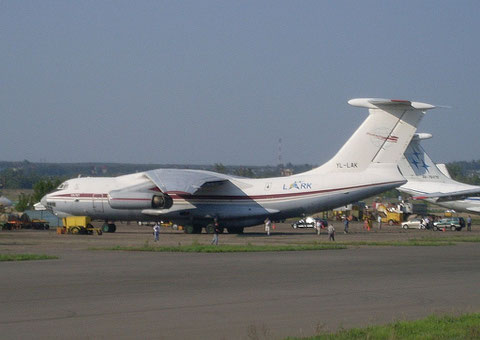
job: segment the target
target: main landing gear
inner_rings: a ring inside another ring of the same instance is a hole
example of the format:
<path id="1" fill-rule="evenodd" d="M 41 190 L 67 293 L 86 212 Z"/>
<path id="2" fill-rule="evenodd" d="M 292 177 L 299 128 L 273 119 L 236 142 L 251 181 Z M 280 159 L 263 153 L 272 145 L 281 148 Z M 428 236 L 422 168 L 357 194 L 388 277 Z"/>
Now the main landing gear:
<path id="1" fill-rule="evenodd" d="M 209 234 L 213 234 L 215 228 L 212 222 L 211 224 L 209 224 L 204 227 L 202 227 L 202 225 L 193 224 L 187 225 L 185 226 L 184 230 L 186 234 L 200 234 L 202 233 L 202 229 L 204 228 L 206 233 Z M 241 227 L 226 227 L 226 231 L 227 230 L 229 234 L 243 234 L 245 228 Z M 224 227 L 220 227 L 220 233 L 223 233 L 225 228 Z"/>
<path id="2" fill-rule="evenodd" d="M 102 231 L 106 233 L 114 233 L 116 230 L 116 225 L 114 223 L 110 223 L 106 222 L 102 225 Z"/>

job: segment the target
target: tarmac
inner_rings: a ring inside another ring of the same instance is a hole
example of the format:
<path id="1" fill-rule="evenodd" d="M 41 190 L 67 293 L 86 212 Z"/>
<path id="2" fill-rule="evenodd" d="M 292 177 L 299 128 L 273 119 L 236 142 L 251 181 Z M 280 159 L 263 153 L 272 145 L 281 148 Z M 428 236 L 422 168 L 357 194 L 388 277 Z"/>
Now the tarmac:
<path id="1" fill-rule="evenodd" d="M 417 319 L 435 313 L 457 314 L 467 312 L 480 312 L 480 243 L 458 243 L 452 246 L 356 247 L 340 250 L 252 253 L 168 253 L 92 250 L 91 247 L 154 244 L 151 228 L 132 225 L 120 225 L 117 233 L 98 236 L 58 235 L 53 231 L 21 231 L 0 232 L 0 253 L 39 253 L 57 255 L 60 259 L 53 260 L 14 262 L 1 262 L 0 319 L 0 333 L 3 339 L 60 339 L 146 338 L 167 339 L 280 339 L 290 336 L 310 336 L 324 331 L 391 322 L 396 320 Z M 279 226 L 270 237 L 263 235 L 261 226 L 246 230 L 245 236 L 220 234 L 220 243 L 236 244 L 295 244 L 327 239 L 326 233 L 316 236 L 311 230 L 295 230 L 284 224 Z M 349 235 L 338 233 L 337 240 L 397 240 L 427 236 L 448 237 L 454 236 L 479 237 L 480 230 L 442 233 L 416 230 L 404 231 L 395 226 L 369 232 L 354 224 Z M 210 243 L 211 235 L 186 235 L 178 231 L 162 230 L 160 244 Z"/>

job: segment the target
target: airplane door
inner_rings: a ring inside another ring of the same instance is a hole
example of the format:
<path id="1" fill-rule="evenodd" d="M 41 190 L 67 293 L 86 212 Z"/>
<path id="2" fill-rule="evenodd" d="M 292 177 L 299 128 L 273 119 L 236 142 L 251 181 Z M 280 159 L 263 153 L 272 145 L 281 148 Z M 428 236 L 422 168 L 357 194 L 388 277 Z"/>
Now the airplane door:
<path id="1" fill-rule="evenodd" d="M 103 195 L 101 194 L 93 194 L 92 197 L 93 210 L 98 212 L 102 212 L 104 211 L 103 204 Z"/>

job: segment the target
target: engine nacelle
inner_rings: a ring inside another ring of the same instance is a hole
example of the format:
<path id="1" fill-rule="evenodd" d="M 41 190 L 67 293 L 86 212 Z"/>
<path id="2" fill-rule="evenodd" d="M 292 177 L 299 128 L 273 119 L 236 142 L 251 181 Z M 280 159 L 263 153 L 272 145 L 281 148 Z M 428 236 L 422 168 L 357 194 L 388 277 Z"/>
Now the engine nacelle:
<path id="1" fill-rule="evenodd" d="M 158 194 L 160 195 L 155 195 L 152 197 L 151 206 L 154 209 L 167 209 L 171 208 L 173 204 L 173 200 L 172 199 L 169 195 L 165 194 Z"/>
<path id="2" fill-rule="evenodd" d="M 161 193 L 157 193 L 153 194 L 148 192 L 144 192 L 126 191 L 119 190 L 117 191 L 111 191 L 108 195 L 108 201 L 110 206 L 115 209 L 169 209 L 173 204 L 173 200 L 169 195 Z"/>

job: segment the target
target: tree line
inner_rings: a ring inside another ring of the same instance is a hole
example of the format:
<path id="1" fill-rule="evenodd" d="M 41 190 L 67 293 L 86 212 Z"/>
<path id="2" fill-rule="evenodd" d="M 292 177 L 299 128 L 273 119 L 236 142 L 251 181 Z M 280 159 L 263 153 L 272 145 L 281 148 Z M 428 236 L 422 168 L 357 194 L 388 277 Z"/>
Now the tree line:
<path id="1" fill-rule="evenodd" d="M 281 176 L 285 169 L 289 169 L 294 174 L 307 171 L 317 166 L 309 164 L 297 165 L 289 163 L 284 166 L 254 166 L 250 167 L 240 166 L 228 166 L 218 163 L 208 166 L 202 166 L 188 165 L 184 166 L 176 165 L 134 164 L 129 164 L 69 163 L 65 164 L 47 163 L 35 163 L 25 161 L 21 162 L 0 162 L 0 189 L 34 189 L 34 194 L 21 194 L 18 199 L 17 210 L 22 211 L 30 208 L 36 203 L 47 193 L 54 190 L 60 183 L 68 178 L 83 176 L 116 176 L 134 172 L 145 171 L 160 168 L 182 168 L 208 170 L 249 178 L 260 178 Z M 460 182 L 475 185 L 480 185 L 480 160 L 468 162 L 464 161 L 447 163 L 447 168 L 452 178 Z"/>

